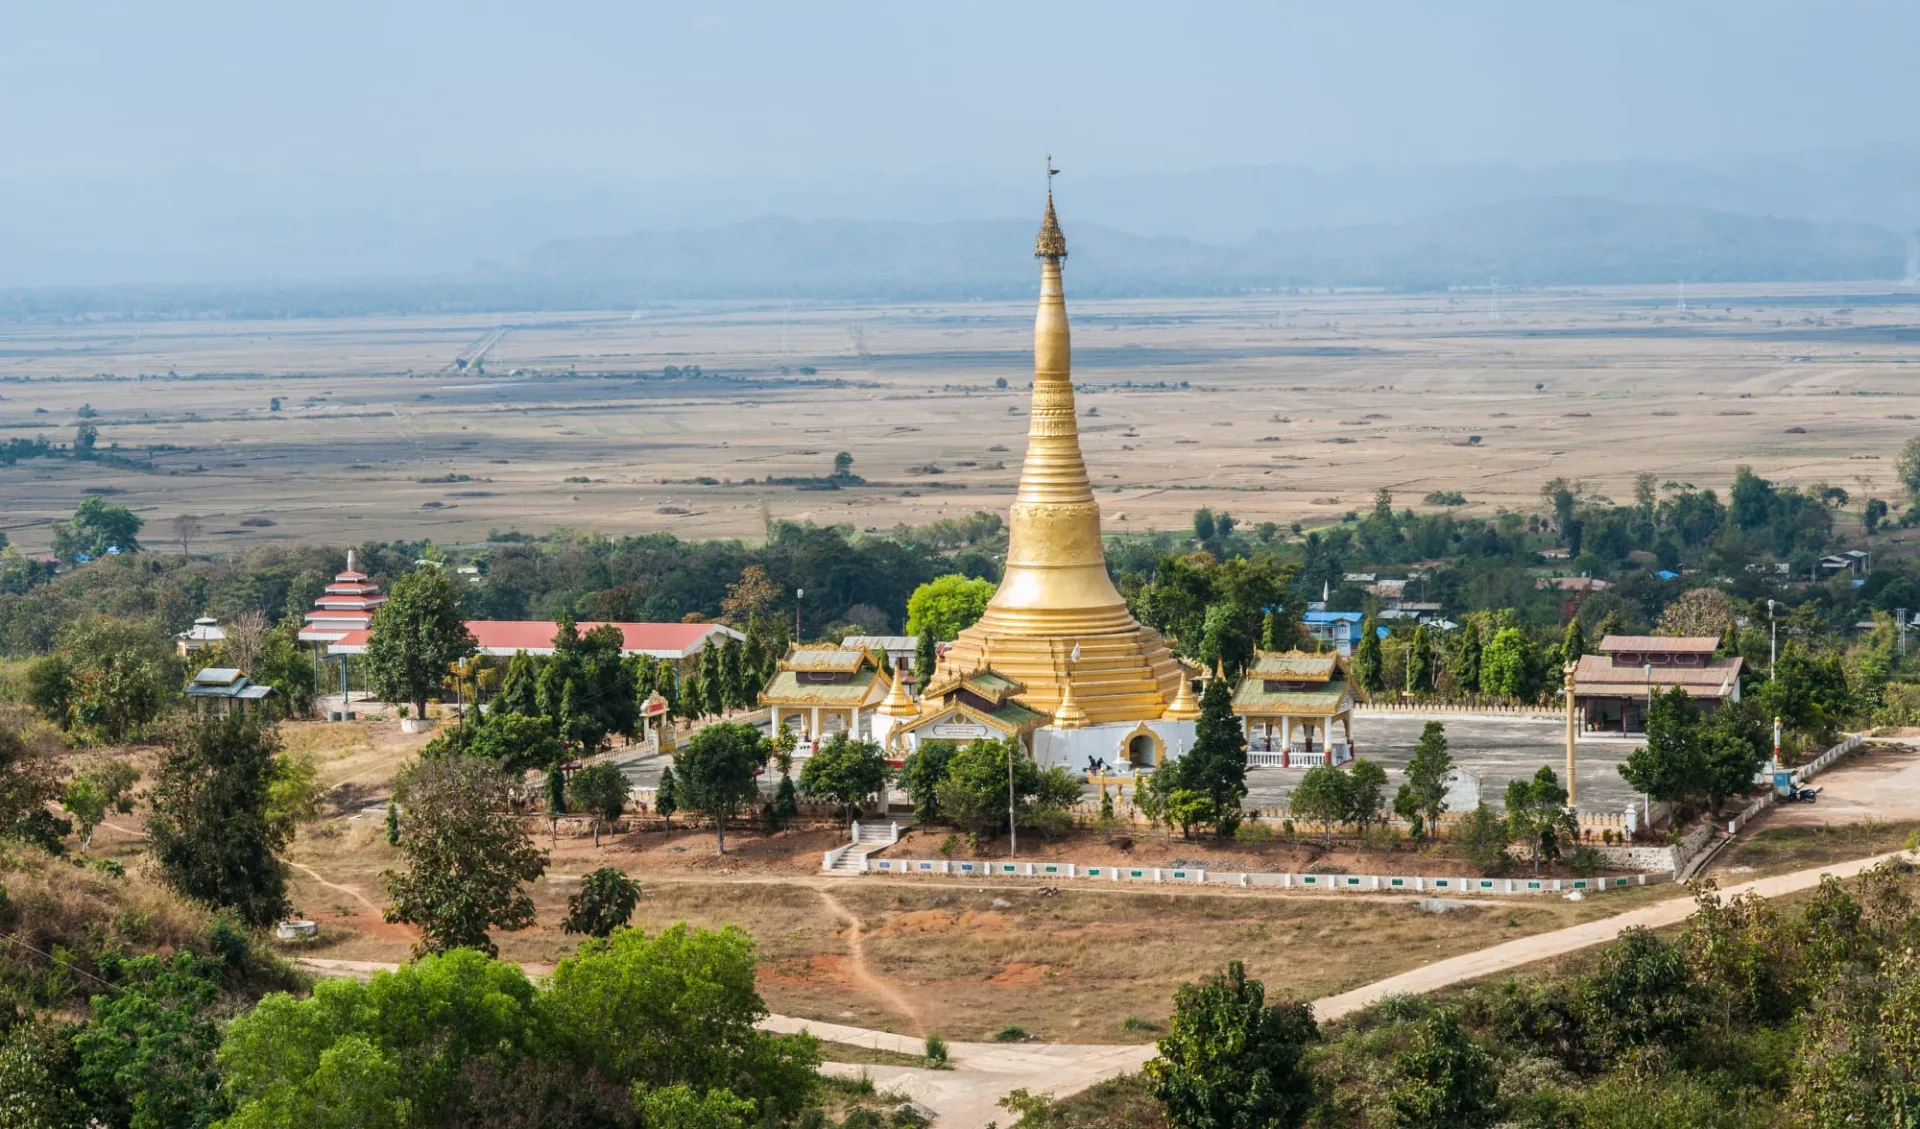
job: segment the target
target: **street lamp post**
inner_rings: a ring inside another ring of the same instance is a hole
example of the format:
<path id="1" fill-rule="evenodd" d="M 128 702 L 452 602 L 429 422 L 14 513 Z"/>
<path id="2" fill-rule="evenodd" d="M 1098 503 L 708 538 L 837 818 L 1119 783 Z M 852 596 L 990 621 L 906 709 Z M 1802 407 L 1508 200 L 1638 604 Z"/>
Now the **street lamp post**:
<path id="1" fill-rule="evenodd" d="M 1775 600 L 1769 597 L 1767 604 L 1769 614 L 1770 638 L 1769 682 L 1773 681 L 1775 664 L 1777 660 L 1777 621 L 1775 617 Z"/>
<path id="2" fill-rule="evenodd" d="M 795 597 L 796 598 L 794 640 L 795 644 L 801 643 L 801 627 L 802 623 L 801 608 L 804 592 L 804 588 L 796 588 Z"/>

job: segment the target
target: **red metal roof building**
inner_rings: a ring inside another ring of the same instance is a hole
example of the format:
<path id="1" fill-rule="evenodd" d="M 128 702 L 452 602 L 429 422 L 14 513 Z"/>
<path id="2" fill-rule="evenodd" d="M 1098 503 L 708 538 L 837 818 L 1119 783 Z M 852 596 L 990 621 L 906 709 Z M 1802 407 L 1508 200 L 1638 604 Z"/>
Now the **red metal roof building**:
<path id="1" fill-rule="evenodd" d="M 730 639 L 745 639 L 743 634 L 727 625 L 712 623 L 655 623 L 615 622 L 610 625 L 622 631 L 622 654 L 642 654 L 661 659 L 684 660 L 698 655 L 709 644 L 719 645 Z M 535 655 L 552 655 L 557 625 L 554 621 L 466 621 L 480 654 L 507 658 L 520 651 Z M 363 628 L 345 632 L 329 644 L 328 654 L 345 655 L 364 653 L 370 629 Z M 601 625 L 594 621 L 579 621 L 576 628 L 583 634 Z"/>

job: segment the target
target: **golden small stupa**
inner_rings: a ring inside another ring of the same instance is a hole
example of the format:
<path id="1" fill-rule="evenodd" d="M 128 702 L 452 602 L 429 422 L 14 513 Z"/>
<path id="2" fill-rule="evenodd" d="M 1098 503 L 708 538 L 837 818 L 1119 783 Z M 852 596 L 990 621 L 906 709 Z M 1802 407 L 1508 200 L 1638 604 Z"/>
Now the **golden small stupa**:
<path id="1" fill-rule="evenodd" d="M 1017 493 L 1009 514 L 1009 547 L 1003 578 L 980 620 L 959 634 L 940 663 L 941 677 L 989 668 L 1026 686 L 1019 699 L 1033 709 L 1072 725 L 1161 719 L 1186 680 L 1165 639 L 1137 621 L 1110 580 L 1104 558 L 1099 510 L 1080 449 L 1070 366 L 1070 339 L 1061 274 L 1067 250 L 1050 192 L 1035 248 L 1042 279 L 1035 330 L 1035 366 L 1028 444 Z M 1059 651 L 1078 647 L 1079 661 L 1059 662 Z"/>

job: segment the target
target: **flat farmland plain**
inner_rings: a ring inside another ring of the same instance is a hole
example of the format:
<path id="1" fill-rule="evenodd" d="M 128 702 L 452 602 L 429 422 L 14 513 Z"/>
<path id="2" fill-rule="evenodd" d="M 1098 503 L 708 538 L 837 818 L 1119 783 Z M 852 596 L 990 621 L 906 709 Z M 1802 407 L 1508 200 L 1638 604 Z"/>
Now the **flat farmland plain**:
<path id="1" fill-rule="evenodd" d="M 38 550 L 90 488 L 141 514 L 155 543 L 182 512 L 203 519 L 197 553 L 284 539 L 336 544 L 428 536 L 444 543 L 483 540 L 493 529 L 758 538 L 770 516 L 883 530 L 1007 505 L 1024 447 L 1033 307 L 1017 301 L 931 305 L 677 304 L 620 313 L 10 324 L 0 327 L 0 437 L 70 441 L 84 404 L 101 436 L 137 466 L 33 459 L 0 470 L 0 526 L 22 549 Z M 1201 504 L 1250 520 L 1323 525 L 1367 506 L 1378 487 L 1417 508 L 1428 491 L 1460 491 L 1468 514 L 1537 507 L 1540 483 L 1560 475 L 1625 500 L 1636 472 L 1723 489 L 1738 462 L 1788 483 L 1830 482 L 1856 494 L 1895 495 L 1894 454 L 1920 426 L 1920 294 L 1892 283 L 1690 287 L 1685 311 L 1670 288 L 1588 288 L 1489 294 L 1283 293 L 1211 299 L 1073 301 L 1068 277 L 1083 441 L 1109 533 L 1181 529 Z M 823 475 L 843 449 L 868 485 L 831 491 L 765 484 L 765 478 Z M 482 372 L 452 364 L 488 342 Z M 662 376 L 697 364 L 700 376 Z"/>

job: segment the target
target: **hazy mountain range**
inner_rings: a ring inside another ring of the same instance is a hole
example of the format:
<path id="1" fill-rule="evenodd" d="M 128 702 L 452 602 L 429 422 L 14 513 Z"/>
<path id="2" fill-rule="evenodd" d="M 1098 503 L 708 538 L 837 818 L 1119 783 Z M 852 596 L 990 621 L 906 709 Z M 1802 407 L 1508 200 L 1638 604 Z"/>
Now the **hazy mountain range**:
<path id="1" fill-rule="evenodd" d="M 0 184 L 0 315 L 143 309 L 208 312 L 610 306 L 671 297 L 918 298 L 1008 297 L 1033 290 L 1030 250 L 1041 185 L 980 182 L 961 174 L 863 175 L 805 181 L 665 179 L 631 185 L 479 178 L 314 177 L 270 182 L 202 169 L 143 184 Z M 1526 168 L 1468 165 L 1318 171 L 1278 166 L 1178 174 L 1063 178 L 1059 188 L 1078 294 L 1176 294 L 1319 285 L 1376 285 L 1420 289 L 1501 280 L 1505 284 L 1904 278 L 1915 272 L 1913 228 L 1920 223 L 1920 147 L 1886 147 L 1740 159 L 1720 166 L 1632 162 Z"/>

